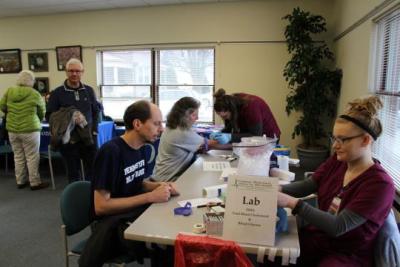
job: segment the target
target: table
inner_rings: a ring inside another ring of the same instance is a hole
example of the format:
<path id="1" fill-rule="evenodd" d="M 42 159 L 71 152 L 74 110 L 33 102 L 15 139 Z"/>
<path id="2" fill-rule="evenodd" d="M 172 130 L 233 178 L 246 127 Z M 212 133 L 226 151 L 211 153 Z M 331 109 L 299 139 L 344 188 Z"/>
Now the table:
<path id="1" fill-rule="evenodd" d="M 106 142 L 112 139 L 114 135 L 114 130 L 115 126 L 113 121 L 103 121 L 98 124 L 98 136 L 97 134 L 98 147 L 99 147 Z M 47 123 L 42 123 L 42 126 L 40 142 L 40 152 L 48 152 L 48 146 L 50 143 L 50 138 L 51 134 L 50 133 L 49 124 Z"/>
<path id="2" fill-rule="evenodd" d="M 224 183 L 219 178 L 221 172 L 209 172 L 203 171 L 203 161 L 222 161 L 217 155 L 226 154 L 226 151 L 210 151 L 209 153 L 197 159 L 185 173 L 177 180 L 176 185 L 181 195 L 172 198 L 169 202 L 152 204 L 144 213 L 125 230 L 124 235 L 126 239 L 141 241 L 167 245 L 174 245 L 175 239 L 178 233 L 191 233 L 193 225 L 204 222 L 202 218 L 206 208 L 194 208 L 191 216 L 174 216 L 173 209 L 178 206 L 177 201 L 201 197 L 203 187 Z M 296 259 L 299 255 L 300 249 L 295 216 L 288 216 L 289 230 L 287 233 L 283 233 L 277 234 L 275 242 L 276 255 L 281 256 L 283 249 L 291 249 L 297 252 Z M 259 246 L 250 244 L 239 243 L 246 253 L 254 254 L 258 253 Z M 271 248 L 266 247 L 266 255 Z M 232 165 L 236 165 L 238 161 L 234 161 Z"/>

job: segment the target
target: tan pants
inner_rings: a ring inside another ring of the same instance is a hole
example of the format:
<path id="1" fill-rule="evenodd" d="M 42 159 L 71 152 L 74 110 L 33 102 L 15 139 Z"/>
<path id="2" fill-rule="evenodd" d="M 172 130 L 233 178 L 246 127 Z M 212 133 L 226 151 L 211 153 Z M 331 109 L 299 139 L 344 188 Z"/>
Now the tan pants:
<path id="1" fill-rule="evenodd" d="M 29 172 L 29 178 L 30 186 L 34 186 L 39 185 L 41 181 L 39 173 L 39 168 L 40 156 L 39 152 L 40 140 L 40 132 L 24 133 L 13 133 L 9 132 L 9 137 L 12 148 L 14 155 L 15 169 L 16 181 L 18 185 L 26 183 L 27 179 L 27 175 Z"/>

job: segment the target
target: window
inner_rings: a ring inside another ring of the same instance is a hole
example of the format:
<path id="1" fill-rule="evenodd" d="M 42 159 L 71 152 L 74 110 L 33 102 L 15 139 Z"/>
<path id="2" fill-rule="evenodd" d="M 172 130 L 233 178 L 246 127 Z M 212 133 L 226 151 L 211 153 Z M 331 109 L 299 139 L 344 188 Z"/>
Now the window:
<path id="1" fill-rule="evenodd" d="M 199 121 L 208 122 L 212 122 L 213 118 L 213 110 L 212 103 L 214 83 L 214 49 L 186 49 L 184 50 L 160 50 L 158 54 L 159 70 L 159 105 L 165 119 L 174 103 L 179 99 L 185 96 L 189 96 L 195 98 L 201 102 L 199 113 Z"/>
<path id="2" fill-rule="evenodd" d="M 373 89 L 377 95 L 379 95 L 385 106 L 379 115 L 383 125 L 383 133 L 374 146 L 374 156 L 380 160 L 385 168 L 391 175 L 395 183 L 397 191 L 400 192 L 400 8 L 383 17 L 377 23 L 377 31 L 375 65 L 373 84 Z"/>
<path id="3" fill-rule="evenodd" d="M 125 110 L 132 102 L 142 99 L 146 99 L 151 100 L 151 50 L 145 50 L 143 51 L 105 51 L 101 53 L 102 60 L 101 95 L 105 114 L 115 119 L 122 119 Z"/>
<path id="4" fill-rule="evenodd" d="M 172 106 L 176 101 L 185 96 L 189 96 L 195 98 L 201 102 L 199 113 L 199 122 L 213 122 L 213 112 L 214 70 L 214 49 L 208 48 L 201 49 L 151 49 L 139 51 L 104 51 L 100 53 L 101 63 L 101 93 L 105 114 L 117 120 L 121 120 L 126 107 L 135 101 L 142 99 L 150 100 L 158 104 L 163 114 L 163 118 L 165 119 Z"/>

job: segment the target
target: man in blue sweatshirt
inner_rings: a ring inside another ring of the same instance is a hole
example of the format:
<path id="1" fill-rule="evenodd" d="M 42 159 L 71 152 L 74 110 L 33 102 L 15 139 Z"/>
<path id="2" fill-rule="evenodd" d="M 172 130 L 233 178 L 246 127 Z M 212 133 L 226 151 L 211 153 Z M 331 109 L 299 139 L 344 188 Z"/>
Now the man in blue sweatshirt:
<path id="1" fill-rule="evenodd" d="M 97 149 L 96 139 L 97 141 L 98 112 L 98 108 L 95 94 L 93 88 L 82 83 L 81 80 L 84 70 L 82 62 L 78 59 L 72 58 L 67 62 L 65 67 L 67 78 L 62 85 L 52 91 L 46 109 L 46 118 L 49 122 L 51 114 L 58 111 L 62 108 L 67 108 L 72 106 L 82 113 L 87 123 L 88 131 L 90 131 L 93 136 L 94 143 L 90 144 L 84 143 L 81 141 L 73 143 L 60 144 L 60 152 L 66 162 L 67 168 L 67 173 L 69 182 L 79 180 L 80 159 L 83 160 L 85 167 L 85 178 L 91 179 L 92 175 L 92 166 Z M 80 118 L 76 118 L 75 124 L 81 124 Z"/>

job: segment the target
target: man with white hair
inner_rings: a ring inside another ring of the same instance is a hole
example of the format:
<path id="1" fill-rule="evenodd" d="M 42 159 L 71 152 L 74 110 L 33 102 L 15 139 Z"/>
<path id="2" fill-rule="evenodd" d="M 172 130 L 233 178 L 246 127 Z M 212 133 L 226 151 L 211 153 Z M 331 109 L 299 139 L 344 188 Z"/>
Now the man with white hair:
<path id="1" fill-rule="evenodd" d="M 30 185 L 31 190 L 37 190 L 45 188 L 50 185 L 46 182 L 42 182 L 39 173 L 39 166 L 40 156 L 39 152 L 40 140 L 41 121 L 44 117 L 45 109 L 44 101 L 39 92 L 32 88 L 34 84 L 35 80 L 34 74 L 28 70 L 23 70 L 18 75 L 16 86 L 8 88 L 0 101 L 0 109 L 6 113 L 6 128 L 9 133 L 9 137 L 14 155 L 16 181 L 18 190 Z M 29 181 L 26 180 L 29 176 Z"/>
<path id="2" fill-rule="evenodd" d="M 82 113 L 88 125 L 84 127 L 93 135 L 93 144 L 81 141 L 74 143 L 70 142 L 65 144 L 60 144 L 60 152 L 66 162 L 67 168 L 67 174 L 69 182 L 79 180 L 80 176 L 79 172 L 80 166 L 80 159 L 83 160 L 85 167 L 85 178 L 91 179 L 92 173 L 92 166 L 97 149 L 98 106 L 93 88 L 81 82 L 81 78 L 83 74 L 84 70 L 82 62 L 76 58 L 72 58 L 67 62 L 65 67 L 67 78 L 63 84 L 52 91 L 47 104 L 46 120 L 50 121 L 51 114 L 58 111 L 62 108 L 66 108 L 73 107 Z M 76 118 L 75 124 L 82 124 L 81 120 L 82 116 Z"/>

